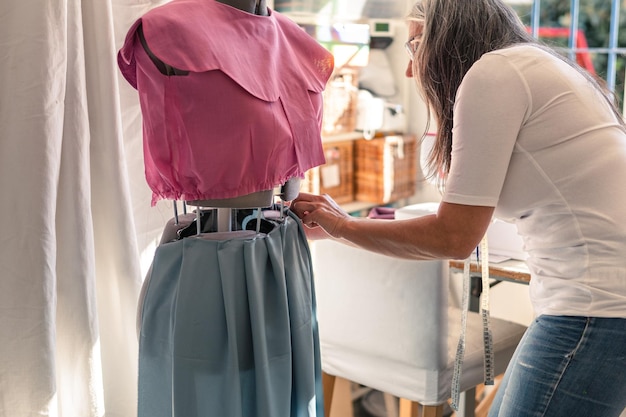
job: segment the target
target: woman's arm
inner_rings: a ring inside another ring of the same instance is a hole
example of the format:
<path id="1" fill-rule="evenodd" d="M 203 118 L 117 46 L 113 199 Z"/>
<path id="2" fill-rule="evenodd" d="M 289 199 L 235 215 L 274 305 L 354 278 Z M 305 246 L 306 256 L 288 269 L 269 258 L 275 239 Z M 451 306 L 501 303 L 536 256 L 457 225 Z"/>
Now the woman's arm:
<path id="1" fill-rule="evenodd" d="M 494 207 L 464 205 L 441 202 L 437 214 L 403 220 L 383 220 L 352 217 L 338 206 L 330 197 L 301 193 L 299 197 L 291 203 L 291 208 L 309 228 L 307 235 L 312 239 L 330 237 L 364 249 L 395 257 L 420 260 L 437 259 L 463 259 L 470 255 L 483 237 L 492 219 Z"/>

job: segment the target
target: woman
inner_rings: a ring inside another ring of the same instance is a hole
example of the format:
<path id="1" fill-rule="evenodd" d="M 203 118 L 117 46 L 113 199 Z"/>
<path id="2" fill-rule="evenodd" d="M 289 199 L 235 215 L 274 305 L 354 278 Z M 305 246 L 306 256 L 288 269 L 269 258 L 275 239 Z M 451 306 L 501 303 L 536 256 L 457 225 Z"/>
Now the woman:
<path id="1" fill-rule="evenodd" d="M 470 255 L 483 236 L 493 216 L 516 224 L 529 256 L 528 263 L 531 274 L 530 294 L 537 318 L 529 328 L 511 362 L 489 416 L 556 416 L 618 416 L 626 405 L 626 191 L 626 127 L 608 94 L 583 70 L 531 39 L 514 11 L 499 0 L 426 0 L 415 5 L 409 17 L 409 51 L 412 58 L 406 76 L 414 77 L 438 125 L 435 145 L 429 157 L 429 171 L 441 181 L 443 195 L 438 214 L 415 219 L 390 221 L 351 217 L 327 196 L 301 194 L 291 207 L 308 227 L 309 238 L 332 238 L 376 252 L 409 259 L 464 258 Z"/>

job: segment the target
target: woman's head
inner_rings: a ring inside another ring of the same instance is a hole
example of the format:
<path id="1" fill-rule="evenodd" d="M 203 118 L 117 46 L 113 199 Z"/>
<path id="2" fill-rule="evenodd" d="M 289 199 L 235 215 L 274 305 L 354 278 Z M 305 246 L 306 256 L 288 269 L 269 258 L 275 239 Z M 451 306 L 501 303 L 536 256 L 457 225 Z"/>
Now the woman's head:
<path id="1" fill-rule="evenodd" d="M 408 20 L 421 29 L 422 43 L 428 47 L 417 49 L 417 63 L 419 71 L 431 76 L 435 73 L 440 74 L 454 73 L 463 76 L 469 67 L 485 53 L 523 42 L 534 42 L 514 10 L 501 0 L 422 0 L 414 5 Z"/>
<path id="2" fill-rule="evenodd" d="M 443 186 L 450 167 L 452 143 L 453 110 L 456 93 L 463 78 L 472 65 L 485 53 L 523 43 L 532 43 L 568 63 L 577 70 L 604 95 L 625 132 L 626 125 L 612 94 L 606 87 L 603 82 L 596 79 L 574 62 L 534 39 L 528 32 L 513 9 L 500 0 L 419 0 L 413 7 L 407 19 L 409 23 L 409 36 L 411 40 L 408 46 L 413 58 L 406 74 L 414 77 L 422 94 L 426 101 L 429 121 L 432 113 L 437 124 L 436 140 L 427 161 L 426 171 Z"/>
<path id="3" fill-rule="evenodd" d="M 433 113 L 438 126 L 436 145 L 429 161 L 429 171 L 446 173 L 449 167 L 452 138 L 451 133 L 454 101 L 458 87 L 470 67 L 485 53 L 517 44 L 535 41 L 528 33 L 514 10 L 500 0 L 421 0 L 414 5 L 408 17 L 410 37 L 416 36 L 412 43 L 414 50 L 414 58 L 406 75 L 413 75 L 428 105 L 429 112 Z"/>

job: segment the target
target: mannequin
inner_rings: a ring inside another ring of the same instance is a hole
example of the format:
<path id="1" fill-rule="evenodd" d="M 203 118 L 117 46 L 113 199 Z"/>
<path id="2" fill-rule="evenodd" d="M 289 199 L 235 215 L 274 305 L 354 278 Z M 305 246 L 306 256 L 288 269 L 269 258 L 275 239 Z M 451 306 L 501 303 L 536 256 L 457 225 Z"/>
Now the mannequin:
<path id="1" fill-rule="evenodd" d="M 190 205 L 198 207 L 198 213 L 201 207 L 217 208 L 218 218 L 218 232 L 230 231 L 231 219 L 231 209 L 257 208 L 268 207 L 273 203 L 275 189 L 268 189 L 236 197 L 224 199 L 198 200 L 186 201 Z M 234 7 L 243 11 L 261 16 L 268 16 L 268 11 L 265 0 L 215 0 L 221 3 Z M 143 34 L 141 26 L 138 29 L 138 34 L 144 49 L 152 61 L 162 74 L 172 76 L 182 76 L 187 75 L 189 71 L 178 69 L 162 61 L 152 53 Z M 296 177 L 292 177 L 283 184 L 279 184 L 280 188 L 278 195 L 282 201 L 290 201 L 297 197 L 300 187 L 301 179 Z"/>
<path id="2" fill-rule="evenodd" d="M 143 122 L 145 176 L 151 189 L 153 206 L 160 199 L 183 201 L 198 208 L 194 214 L 177 215 L 166 225 L 140 296 L 138 312 L 139 360 L 138 417 L 195 417 L 211 415 L 226 417 L 315 417 L 323 414 L 320 357 L 311 258 L 307 240 L 299 220 L 288 210 L 260 210 L 273 206 L 275 196 L 286 202 L 298 196 L 300 179 L 308 169 L 325 163 L 321 140 L 322 92 L 334 68 L 332 55 L 286 16 L 268 9 L 264 0 L 174 0 L 145 13 L 130 28 L 117 60 L 123 76 L 139 93 Z"/>
<path id="3" fill-rule="evenodd" d="M 224 4 L 226 4 L 244 11 L 258 15 L 263 16 L 267 16 L 268 14 L 267 8 L 265 0 L 216 0 Z"/>
<path id="4" fill-rule="evenodd" d="M 267 8 L 263 1 L 180 0 L 171 2 L 148 12 L 133 24 L 118 55 L 118 64 L 126 80 L 139 91 L 144 125 L 144 158 L 147 182 L 153 192 L 152 204 L 161 199 L 180 200 L 208 207 L 241 208 L 264 207 L 271 205 L 275 187 L 283 187 L 277 192 L 283 200 L 292 200 L 299 192 L 298 180 L 308 170 L 325 162 L 321 140 L 322 92 L 333 69 L 333 56 L 288 18 Z"/>
<path id="5" fill-rule="evenodd" d="M 137 72 L 140 58 L 132 48 L 132 34 L 136 33 L 142 48 L 160 74 L 170 77 L 185 77 L 216 69 L 230 79 L 225 81 L 216 76 L 203 83 L 203 97 L 190 97 L 185 93 L 178 99 L 197 103 L 196 109 L 205 109 L 202 100 L 214 96 L 213 87 L 206 91 L 207 86 L 215 85 L 220 92 L 215 93 L 215 103 L 220 102 L 225 93 L 222 84 L 237 83 L 248 95 L 237 102 L 229 101 L 223 107 L 232 115 L 245 117 L 241 126 L 251 126 L 250 130 L 224 131 L 224 125 L 204 124 L 202 132 L 211 131 L 206 140 L 218 140 L 248 149 L 268 149 L 265 153 L 254 155 L 254 166 L 231 164 L 238 172 L 228 175 L 218 169 L 214 172 L 212 164 L 228 161 L 231 155 L 207 155 L 207 146 L 196 155 L 203 133 L 192 132 L 193 137 L 176 139 L 177 131 L 144 139 L 148 182 L 153 190 L 153 204 L 160 198 L 183 200 L 193 206 L 218 209 L 218 231 L 229 231 L 231 210 L 270 207 L 274 202 L 274 196 L 278 195 L 283 202 L 293 200 L 299 193 L 301 179 L 305 171 L 324 162 L 320 137 L 314 138 L 319 128 L 310 122 L 316 118 L 321 125 L 321 98 L 311 98 L 309 94 L 319 95 L 332 70 L 332 56 L 317 45 L 311 45 L 291 29 L 286 30 L 281 22 L 279 31 L 265 40 L 264 54 L 258 54 L 258 47 L 241 50 L 247 57 L 237 57 L 236 64 L 222 52 L 217 53 L 215 58 L 203 58 L 200 50 L 213 51 L 213 41 L 199 45 L 199 50 L 186 52 L 186 45 L 190 45 L 189 29 L 196 26 L 182 27 L 184 20 L 159 32 L 152 31 L 152 38 L 144 35 L 145 21 L 140 21 L 130 31 L 125 44 L 118 56 L 120 68 L 127 79 L 136 89 L 139 75 L 147 77 L 142 88 L 157 89 L 169 87 L 146 85 L 159 76 L 151 75 L 147 67 Z M 256 74 L 240 75 L 234 67 L 243 68 L 265 59 L 265 53 L 275 56 L 275 51 L 288 51 L 279 47 L 286 37 L 295 37 L 300 51 L 278 52 L 280 59 L 273 58 L 272 71 L 265 80 Z M 169 104 L 165 103 L 165 113 L 151 114 L 152 102 L 142 102 L 145 122 L 152 131 L 164 131 L 173 118 L 179 120 Z M 214 1 L 256 16 L 270 16 L 265 0 L 216 0 Z M 235 33 L 231 31 L 224 36 L 237 36 L 250 33 L 252 47 L 262 41 L 253 38 L 276 23 L 263 19 L 253 19 L 254 25 Z M 171 33 L 188 40 L 163 46 L 163 39 L 170 38 L 156 33 Z M 192 165 L 203 166 L 203 173 L 191 172 L 179 164 L 189 164 L 190 157 Z M 295 60 L 303 63 L 299 69 L 281 68 L 282 63 Z M 223 24 L 239 17 L 231 13 L 228 17 L 214 16 Z M 208 184 L 206 176 L 216 178 L 221 176 L 227 182 Z M 161 91 L 148 100 L 158 103 L 165 99 Z M 259 177 L 264 187 L 250 186 Z M 197 117 L 210 118 L 212 109 Z M 226 97 L 238 94 L 229 87 Z M 188 146 L 188 140 L 194 143 L 180 151 L 171 149 Z M 179 84 L 199 85 L 187 80 Z M 222 43 L 215 51 L 225 51 Z M 204 21 L 196 21 L 195 25 L 205 25 Z M 259 167 L 267 159 L 267 168 Z M 275 148 L 284 146 L 284 152 Z M 183 155 L 185 151 L 196 156 Z M 212 14 L 204 17 L 211 20 Z M 160 81 L 169 85 L 169 81 Z"/>

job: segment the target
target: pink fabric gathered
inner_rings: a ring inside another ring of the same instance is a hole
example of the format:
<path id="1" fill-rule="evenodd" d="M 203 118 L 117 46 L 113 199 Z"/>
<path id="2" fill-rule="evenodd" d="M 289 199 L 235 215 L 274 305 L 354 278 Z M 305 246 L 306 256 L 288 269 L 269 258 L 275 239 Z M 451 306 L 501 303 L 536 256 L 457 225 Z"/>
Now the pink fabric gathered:
<path id="1" fill-rule="evenodd" d="M 143 119 L 144 153 L 146 180 L 153 192 L 152 205 L 161 199 L 200 200 L 231 198 L 273 188 L 296 176 L 302 178 L 306 170 L 325 163 L 321 141 L 322 93 L 334 66 L 332 55 L 303 30 L 289 19 L 270 9 L 270 16 L 257 16 L 213 0 L 174 0 L 148 12 L 133 24 L 118 55 L 118 64 L 125 79 L 138 90 Z M 163 75 L 156 67 L 142 46 L 136 30 L 141 26 L 149 49 L 163 62 L 178 69 L 190 72 L 186 75 Z"/>

